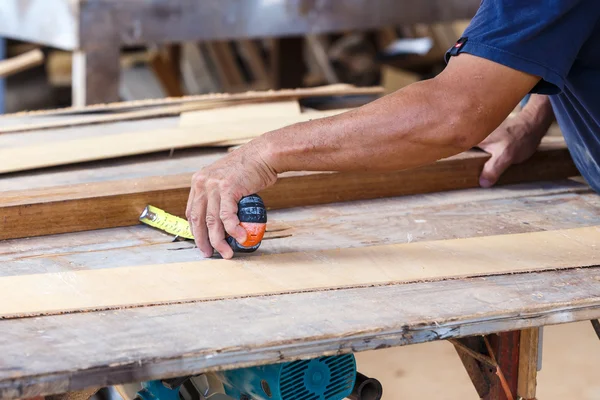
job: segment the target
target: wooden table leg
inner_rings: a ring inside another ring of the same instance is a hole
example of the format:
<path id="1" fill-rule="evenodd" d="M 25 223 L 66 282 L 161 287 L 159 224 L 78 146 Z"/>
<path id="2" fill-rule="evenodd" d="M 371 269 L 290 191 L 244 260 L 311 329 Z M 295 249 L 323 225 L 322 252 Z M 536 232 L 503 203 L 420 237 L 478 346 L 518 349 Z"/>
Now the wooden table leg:
<path id="1" fill-rule="evenodd" d="M 536 398 L 537 374 L 538 367 L 540 328 L 530 328 L 521 331 L 520 340 L 518 379 L 518 384 L 517 395 L 526 400 L 532 400 Z"/>
<path id="2" fill-rule="evenodd" d="M 106 43 L 106 45 L 98 46 L 85 51 L 75 51 L 73 55 L 72 89 L 73 99 L 73 106 L 82 106 L 93 104 L 114 102 L 119 100 L 120 66 L 120 48 L 115 44 Z"/>
<path id="3" fill-rule="evenodd" d="M 451 341 L 454 345 L 481 399 L 488 400 L 515 400 L 521 397 L 527 400 L 535 400 L 538 354 L 539 328 L 533 328 L 525 330 L 501 333 L 484 336 L 464 338 Z"/>

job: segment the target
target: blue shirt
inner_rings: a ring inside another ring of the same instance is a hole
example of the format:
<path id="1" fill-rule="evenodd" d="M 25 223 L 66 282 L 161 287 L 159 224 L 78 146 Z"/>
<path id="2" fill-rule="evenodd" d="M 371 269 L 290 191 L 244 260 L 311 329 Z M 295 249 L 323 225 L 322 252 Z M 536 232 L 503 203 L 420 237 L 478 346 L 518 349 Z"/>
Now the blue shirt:
<path id="1" fill-rule="evenodd" d="M 556 117 L 575 163 L 581 173 L 595 191 L 600 192 L 600 0 L 482 0 L 479 10 L 456 47 L 448 51 L 447 58 L 465 52 L 543 78 L 531 93 L 548 94 Z"/>

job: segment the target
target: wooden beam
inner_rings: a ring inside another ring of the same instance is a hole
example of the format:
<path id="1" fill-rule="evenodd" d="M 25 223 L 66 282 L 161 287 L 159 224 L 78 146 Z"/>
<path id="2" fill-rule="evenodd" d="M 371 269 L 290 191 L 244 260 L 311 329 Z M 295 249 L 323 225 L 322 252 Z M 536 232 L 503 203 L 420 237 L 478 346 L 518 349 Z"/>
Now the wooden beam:
<path id="1" fill-rule="evenodd" d="M 519 356 L 518 373 L 518 380 L 517 395 L 524 400 L 536 400 L 537 375 L 539 340 L 540 331 L 538 327 L 522 330 L 520 334 Z"/>
<path id="2" fill-rule="evenodd" d="M 184 216 L 192 174 L 174 175 L 104 182 L 0 193 L 0 219 L 3 223 L 0 233 L 0 239 L 6 239 L 134 225 L 138 223 L 138 216 L 147 204 L 155 205 L 177 215 Z M 271 209 L 277 209 L 337 202 L 370 199 L 478 187 L 478 177 L 489 156 L 485 152 L 471 151 L 430 165 L 406 171 L 378 172 L 350 172 L 338 173 L 328 172 L 283 174 L 275 185 L 261 192 L 267 206 Z M 561 179 L 579 175 L 563 142 L 544 141 L 538 152 L 527 162 L 512 166 L 502 177 L 500 184 L 504 184 Z"/>

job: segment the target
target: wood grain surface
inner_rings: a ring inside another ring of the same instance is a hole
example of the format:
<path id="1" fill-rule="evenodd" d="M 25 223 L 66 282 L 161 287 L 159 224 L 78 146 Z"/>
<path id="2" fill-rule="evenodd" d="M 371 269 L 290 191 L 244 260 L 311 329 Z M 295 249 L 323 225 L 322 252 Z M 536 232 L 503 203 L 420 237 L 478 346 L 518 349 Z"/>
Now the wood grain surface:
<path id="1" fill-rule="evenodd" d="M 4 118 L 11 119 L 15 117 L 36 116 L 53 116 L 77 114 L 85 114 L 107 112 L 120 112 L 145 107 L 157 107 L 202 102 L 213 102 L 217 101 L 223 103 L 245 101 L 251 102 L 288 100 L 315 97 L 326 97 L 364 95 L 378 95 L 383 94 L 383 87 L 357 87 L 346 84 L 336 84 L 318 87 L 262 91 L 252 91 L 241 93 L 217 93 L 161 99 L 138 100 L 136 101 L 91 105 L 83 107 L 71 107 L 53 110 L 30 111 L 0 116 L 0 120 Z"/>
<path id="2" fill-rule="evenodd" d="M 135 155 L 151 153 L 168 150 L 213 145 L 223 142 L 254 138 L 264 133 L 297 123 L 339 114 L 340 110 L 292 115 L 268 115 L 246 120 L 223 120 L 216 122 L 197 123 L 187 127 L 105 135 L 93 137 L 79 138 L 4 149 L 0 149 L 0 159 L 5 160 L 0 166 L 0 174 L 56 166 Z"/>
<path id="3" fill-rule="evenodd" d="M 187 375 L 211 370 L 281 362 L 344 352 L 353 352 L 590 319 L 600 318 L 600 268 L 579 269 L 505 275 L 224 300 L 8 320 L 0 321 L 0 351 L 3 363 L 0 373 L 0 398 L 23 398 L 121 383 Z M 475 189 L 271 211 L 270 218 L 293 226 L 293 237 L 265 242 L 255 257 L 268 254 L 329 249 L 569 228 L 600 224 L 600 198 L 583 185 L 568 181 L 503 186 L 486 190 Z M 0 276 L 70 271 L 198 260 L 198 250 L 181 242 L 172 243 L 170 237 L 143 225 L 0 242 Z"/>
<path id="4" fill-rule="evenodd" d="M 138 224 L 138 216 L 148 203 L 180 216 L 184 216 L 191 181 L 192 173 L 180 174 L 98 182 L 24 190 L 0 192 L 0 239 L 16 238 L 133 225 Z M 260 193 L 269 209 L 275 209 L 414 194 L 478 187 L 478 177 L 489 155 L 478 151 L 471 151 L 430 165 L 407 171 L 377 172 L 372 173 L 354 172 L 291 173 L 282 175 L 276 184 Z M 563 179 L 578 174 L 563 141 L 547 140 L 530 160 L 522 164 L 512 166 L 501 179 L 501 184 Z M 198 168 L 217 159 L 214 154 L 197 161 Z"/>
<path id="5" fill-rule="evenodd" d="M 600 226 L 572 229 L 507 235 L 366 247 L 352 249 L 289 253 L 257 257 L 241 257 L 230 260 L 206 260 L 195 262 L 151 265 L 59 273 L 38 274 L 0 278 L 0 318 L 12 318 L 73 312 L 208 300 L 347 288 L 444 279 L 593 266 L 600 265 Z"/>

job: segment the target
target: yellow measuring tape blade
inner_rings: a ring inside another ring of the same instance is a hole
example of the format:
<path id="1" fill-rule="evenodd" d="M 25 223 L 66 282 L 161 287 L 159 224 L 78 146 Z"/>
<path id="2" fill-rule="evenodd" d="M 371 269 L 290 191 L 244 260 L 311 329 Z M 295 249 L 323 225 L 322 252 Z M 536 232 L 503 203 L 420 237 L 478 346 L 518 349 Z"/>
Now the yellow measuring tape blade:
<path id="1" fill-rule="evenodd" d="M 182 237 L 188 239 L 194 239 L 193 235 L 192 235 L 189 223 L 184 219 L 168 213 L 154 206 L 149 205 L 148 204 L 138 219 L 143 223 L 161 230 L 178 237 Z"/>

